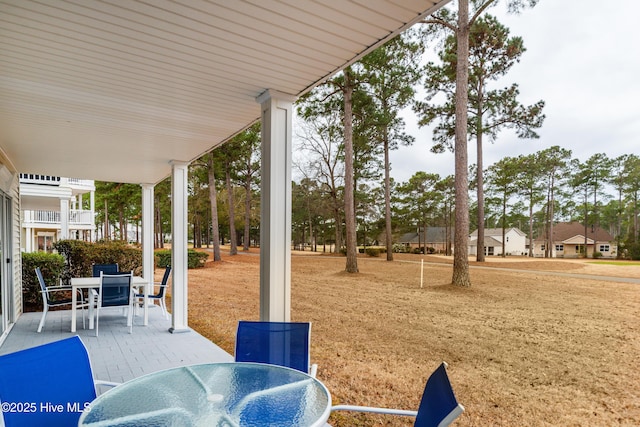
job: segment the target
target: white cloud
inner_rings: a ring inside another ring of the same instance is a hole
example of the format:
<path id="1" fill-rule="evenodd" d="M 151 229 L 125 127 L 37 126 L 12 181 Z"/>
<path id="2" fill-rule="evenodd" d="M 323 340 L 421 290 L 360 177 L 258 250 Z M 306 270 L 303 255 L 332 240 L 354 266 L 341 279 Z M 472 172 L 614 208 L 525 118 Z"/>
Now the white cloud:
<path id="1" fill-rule="evenodd" d="M 483 150 L 485 167 L 504 157 L 532 153 L 557 144 L 572 151 L 574 157 L 584 160 L 594 154 L 604 152 L 610 157 L 640 152 L 640 109 L 637 105 L 640 94 L 640 37 L 637 32 L 637 18 L 640 14 L 640 3 L 636 0 L 622 0 L 612 3 L 593 0 L 542 0 L 535 8 L 526 10 L 521 15 L 508 15 L 498 7 L 490 9 L 510 30 L 512 35 L 521 36 L 527 49 L 521 60 L 500 83 L 504 87 L 514 81 L 520 85 L 521 102 L 529 104 L 541 99 L 546 102 L 545 113 L 547 117 L 537 140 L 519 140 L 510 132 L 503 132 L 495 144 L 486 143 Z M 454 173 L 454 156 L 450 153 L 436 155 L 430 152 L 432 134 L 430 130 L 417 128 L 415 116 L 411 113 L 406 116 L 408 131 L 417 138 L 412 147 L 402 147 L 391 154 L 392 174 L 397 181 L 405 181 L 417 171 L 434 172 L 444 176 Z M 475 143 L 469 143 L 469 164 L 475 163 Z"/>

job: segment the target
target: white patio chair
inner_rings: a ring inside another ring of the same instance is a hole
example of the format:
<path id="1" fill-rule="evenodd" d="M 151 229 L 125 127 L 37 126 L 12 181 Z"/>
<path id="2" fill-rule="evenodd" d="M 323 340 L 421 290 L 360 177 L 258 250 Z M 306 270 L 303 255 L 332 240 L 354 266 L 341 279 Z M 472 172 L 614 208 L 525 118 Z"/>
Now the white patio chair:
<path id="1" fill-rule="evenodd" d="M 69 286 L 47 286 L 40 268 L 36 266 L 35 271 L 41 290 L 43 305 L 43 313 L 36 332 L 40 333 L 44 325 L 47 313 L 50 308 L 56 307 L 71 306 L 72 302 L 72 298 L 68 295 L 73 289 Z M 84 309 L 89 306 L 89 302 L 84 299 L 81 292 L 79 292 L 79 298 L 75 308 L 82 308 L 83 324 L 83 329 L 85 326 L 85 314 Z M 64 293 L 64 297 L 58 298 L 53 297 L 56 294 Z"/>

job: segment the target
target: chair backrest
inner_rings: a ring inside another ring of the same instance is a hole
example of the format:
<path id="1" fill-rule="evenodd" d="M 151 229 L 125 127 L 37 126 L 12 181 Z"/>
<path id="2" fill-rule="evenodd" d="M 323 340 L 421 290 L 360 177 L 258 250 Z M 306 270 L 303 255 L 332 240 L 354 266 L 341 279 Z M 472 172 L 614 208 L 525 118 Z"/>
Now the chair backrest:
<path id="1" fill-rule="evenodd" d="M 92 273 L 93 277 L 100 277 L 100 273 L 102 272 L 106 274 L 115 274 L 119 273 L 119 268 L 117 263 L 112 263 L 114 264 L 93 264 L 92 267 Z"/>
<path id="2" fill-rule="evenodd" d="M 165 290 L 166 286 L 167 286 L 171 271 L 171 267 L 167 266 L 164 273 L 163 277 L 158 294 L 156 295 L 160 298 L 162 298 L 165 292 Z"/>
<path id="3" fill-rule="evenodd" d="M 418 411 L 414 426 L 417 427 L 443 427 L 448 425 L 464 411 L 464 407 L 458 403 L 455 396 L 446 371 L 446 364 L 443 362 L 432 374 L 427 381 Z"/>
<path id="4" fill-rule="evenodd" d="M 131 286 L 132 274 L 107 274 L 101 273 L 100 291 L 101 307 L 128 306 L 131 302 Z"/>
<path id="5" fill-rule="evenodd" d="M 307 322 L 267 322 L 239 321 L 236 337 L 235 358 L 236 362 L 253 362 L 273 364 L 293 368 L 309 374 L 310 362 L 310 332 L 311 324 Z"/>
<path id="6" fill-rule="evenodd" d="M 40 267 L 36 267 L 35 270 L 38 281 L 42 292 L 43 304 L 48 304 L 50 301 L 48 293 L 46 291 L 46 284 L 43 277 Z"/>
<path id="7" fill-rule="evenodd" d="M 3 415 L 5 427 L 22 426 L 66 426 L 77 425 L 78 419 L 82 411 L 96 396 L 96 392 L 89 358 L 86 348 L 77 335 L 69 338 L 9 354 L 0 356 L 0 400 L 3 404 L 3 410 L 0 414 L 0 426 Z M 4 410 L 6 404 L 15 406 L 16 411 Z"/>

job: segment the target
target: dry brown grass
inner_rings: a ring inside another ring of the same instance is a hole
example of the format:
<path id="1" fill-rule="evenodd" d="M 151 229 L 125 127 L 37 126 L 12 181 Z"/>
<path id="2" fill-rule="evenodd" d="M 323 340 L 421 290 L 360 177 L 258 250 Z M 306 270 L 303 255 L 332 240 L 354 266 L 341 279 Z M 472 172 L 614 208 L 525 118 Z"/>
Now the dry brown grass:
<path id="1" fill-rule="evenodd" d="M 464 290 L 449 285 L 451 277 L 450 258 L 426 257 L 425 287 L 419 288 L 421 255 L 396 255 L 394 263 L 375 258 L 359 259 L 360 274 L 344 274 L 345 258 L 326 256 L 298 256 L 293 255 L 292 264 L 292 321 L 312 321 L 312 361 L 319 365 L 318 376 L 330 389 L 334 402 L 416 409 L 428 374 L 443 360 L 449 363 L 449 373 L 457 397 L 467 410 L 454 424 L 460 426 L 585 426 L 640 425 L 640 371 L 637 366 L 640 349 L 640 285 L 541 275 L 539 270 L 640 277 L 640 265 L 622 267 L 588 264 L 581 261 L 509 259 L 492 259 L 485 265 L 532 270 L 528 272 L 484 268 L 471 270 L 473 286 Z M 259 257 L 245 253 L 232 257 L 223 255 L 223 261 L 189 273 L 189 325 L 232 354 L 237 320 L 259 318 Z M 329 420 L 335 426 L 411 425 L 410 418 L 355 415 L 347 412 L 333 415 Z"/>

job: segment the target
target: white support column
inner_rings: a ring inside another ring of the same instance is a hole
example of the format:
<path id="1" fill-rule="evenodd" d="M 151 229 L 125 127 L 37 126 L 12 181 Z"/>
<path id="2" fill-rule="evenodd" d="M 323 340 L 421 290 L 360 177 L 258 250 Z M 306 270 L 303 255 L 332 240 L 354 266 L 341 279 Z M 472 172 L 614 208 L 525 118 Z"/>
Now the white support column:
<path id="1" fill-rule="evenodd" d="M 29 253 L 34 251 L 33 250 L 33 230 L 30 226 L 26 228 L 25 229 L 25 252 Z"/>
<path id="2" fill-rule="evenodd" d="M 142 244 L 143 266 L 143 277 L 147 284 L 144 291 L 145 296 L 144 305 L 144 326 L 148 325 L 148 295 L 153 288 L 154 278 L 154 238 L 153 234 L 154 218 L 154 185 L 150 184 L 142 184 Z"/>
<path id="3" fill-rule="evenodd" d="M 171 217 L 172 223 L 172 325 L 169 331 L 173 333 L 189 331 L 188 324 L 188 289 L 187 270 L 188 266 L 187 251 L 187 236 L 188 176 L 188 162 L 172 161 L 172 213 Z"/>
<path id="4" fill-rule="evenodd" d="M 60 240 L 69 239 L 69 213 L 70 215 L 69 206 L 70 201 L 69 198 L 60 198 L 60 219 L 61 223 Z"/>
<path id="5" fill-rule="evenodd" d="M 91 191 L 90 194 L 90 208 L 92 221 L 92 225 L 93 229 L 91 231 L 91 241 L 98 241 L 97 230 L 95 223 L 95 191 Z"/>
<path id="6" fill-rule="evenodd" d="M 260 267 L 260 319 L 264 321 L 290 321 L 291 299 L 291 179 L 292 129 L 292 104 L 296 97 L 271 90 L 267 90 L 256 99 L 262 106 L 262 133 L 261 184 Z"/>

